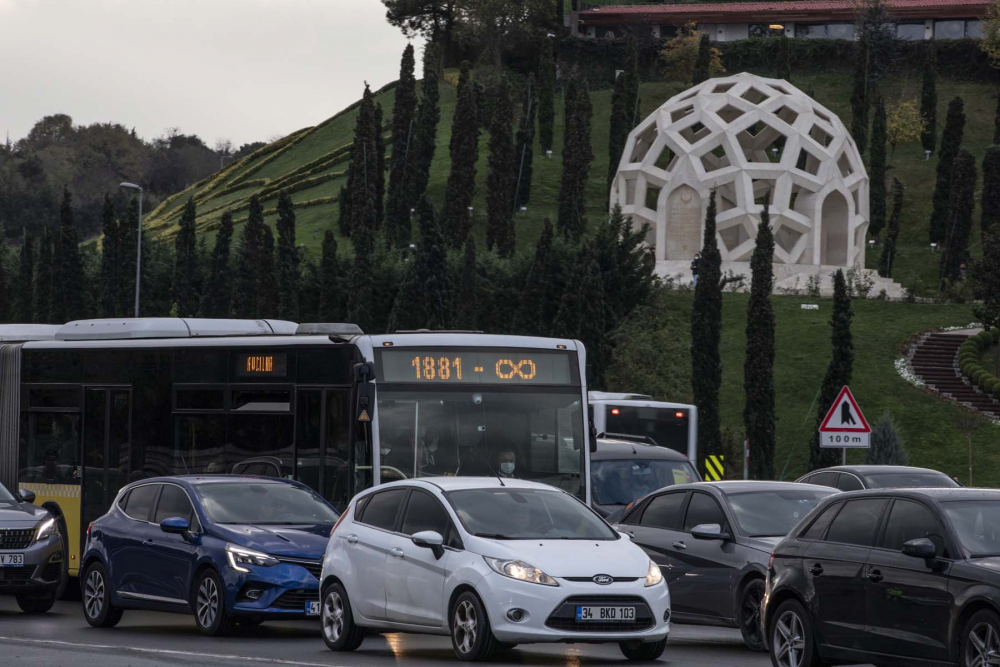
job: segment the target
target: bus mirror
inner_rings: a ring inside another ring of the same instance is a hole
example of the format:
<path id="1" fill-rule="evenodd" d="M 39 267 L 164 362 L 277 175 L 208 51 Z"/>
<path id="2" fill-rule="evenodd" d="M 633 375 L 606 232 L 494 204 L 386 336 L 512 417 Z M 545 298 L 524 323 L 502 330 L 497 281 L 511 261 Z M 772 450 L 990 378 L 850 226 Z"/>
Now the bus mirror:
<path id="1" fill-rule="evenodd" d="M 374 363 L 370 361 L 366 362 L 358 363 L 354 365 L 354 379 L 356 383 L 362 383 L 370 381 L 374 379 L 375 375 Z"/>

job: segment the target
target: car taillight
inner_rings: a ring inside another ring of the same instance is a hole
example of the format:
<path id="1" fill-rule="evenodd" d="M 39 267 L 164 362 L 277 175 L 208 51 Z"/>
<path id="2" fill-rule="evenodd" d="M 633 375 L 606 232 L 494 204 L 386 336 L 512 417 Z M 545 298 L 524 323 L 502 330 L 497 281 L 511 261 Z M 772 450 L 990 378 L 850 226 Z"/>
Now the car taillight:
<path id="1" fill-rule="evenodd" d="M 89 523 L 87 529 L 86 534 L 89 535 L 94 524 L 93 520 L 92 522 Z"/>
<path id="2" fill-rule="evenodd" d="M 347 510 L 345 510 L 340 516 L 337 521 L 334 525 L 331 531 L 330 535 L 331 539 L 337 528 L 345 518 L 347 514 Z"/>

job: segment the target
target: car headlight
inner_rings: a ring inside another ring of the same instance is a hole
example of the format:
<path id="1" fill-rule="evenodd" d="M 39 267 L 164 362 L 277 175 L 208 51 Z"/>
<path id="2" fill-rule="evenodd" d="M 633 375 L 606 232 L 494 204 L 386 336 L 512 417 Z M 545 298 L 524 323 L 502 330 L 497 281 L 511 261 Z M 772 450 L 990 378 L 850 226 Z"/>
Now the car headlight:
<path id="1" fill-rule="evenodd" d="M 659 584 L 664 580 L 660 569 L 657 564 L 650 560 L 645 580 L 645 586 L 647 587 Z"/>
<path id="2" fill-rule="evenodd" d="M 276 565 L 279 561 L 274 557 L 264 553 L 249 549 L 230 543 L 226 544 L 226 551 L 229 562 L 232 568 L 240 572 L 251 572 L 245 565 L 251 565 L 267 567 Z"/>
<path id="3" fill-rule="evenodd" d="M 512 560 L 484 557 L 484 559 L 491 568 L 497 573 L 517 580 L 549 586 L 558 586 L 559 584 L 551 577 L 542 571 L 529 564 L 519 560 Z"/>
<path id="4" fill-rule="evenodd" d="M 35 541 L 37 542 L 47 538 L 55 532 L 55 518 L 50 518 L 40 524 L 37 528 L 35 535 Z"/>

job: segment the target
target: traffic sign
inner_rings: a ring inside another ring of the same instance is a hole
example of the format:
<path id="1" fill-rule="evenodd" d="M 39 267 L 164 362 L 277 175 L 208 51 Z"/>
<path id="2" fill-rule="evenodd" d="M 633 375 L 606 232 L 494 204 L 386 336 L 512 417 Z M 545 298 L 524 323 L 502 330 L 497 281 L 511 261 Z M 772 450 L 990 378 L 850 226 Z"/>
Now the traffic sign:
<path id="1" fill-rule="evenodd" d="M 848 387 L 844 385 L 819 428 L 820 438 L 820 446 L 826 448 L 868 448 L 870 444 L 870 438 L 871 428 Z"/>

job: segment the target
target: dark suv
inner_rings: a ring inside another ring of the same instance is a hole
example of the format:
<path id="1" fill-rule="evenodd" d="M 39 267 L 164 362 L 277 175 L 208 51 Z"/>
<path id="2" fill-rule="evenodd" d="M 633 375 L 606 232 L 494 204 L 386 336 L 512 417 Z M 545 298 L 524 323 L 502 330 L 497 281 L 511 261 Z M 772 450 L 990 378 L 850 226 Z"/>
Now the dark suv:
<path id="1" fill-rule="evenodd" d="M 768 570 L 762 621 L 774 665 L 782 667 L 805 667 L 833 663 L 978 665 L 996 665 L 1000 659 L 1000 491 L 957 488 L 929 488 L 861 491 L 829 496 L 775 548 Z"/>

